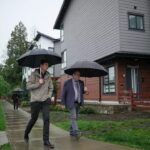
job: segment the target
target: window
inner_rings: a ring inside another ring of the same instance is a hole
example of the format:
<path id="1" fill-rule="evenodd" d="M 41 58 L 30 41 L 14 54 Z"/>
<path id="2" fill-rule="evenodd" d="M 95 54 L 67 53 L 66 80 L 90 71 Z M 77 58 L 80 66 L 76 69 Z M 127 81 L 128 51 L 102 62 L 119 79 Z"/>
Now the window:
<path id="1" fill-rule="evenodd" d="M 140 30 L 144 30 L 144 15 L 141 15 L 129 13 L 128 15 L 129 23 L 129 29 Z"/>
<path id="2" fill-rule="evenodd" d="M 107 76 L 104 76 L 103 81 L 103 90 L 104 94 L 116 93 L 114 92 L 116 92 L 115 77 L 115 68 L 116 67 L 112 66 L 107 68 L 108 74 Z"/>
<path id="3" fill-rule="evenodd" d="M 64 27 L 65 26 L 61 25 L 60 32 L 60 37 L 61 41 L 64 41 Z"/>
<path id="4" fill-rule="evenodd" d="M 66 67 L 67 63 L 66 65 L 67 59 L 67 51 L 66 50 L 61 53 L 62 59 L 62 69 Z"/>
<path id="5" fill-rule="evenodd" d="M 52 47 L 48 47 L 48 50 L 53 51 L 54 51 L 54 48 Z"/>

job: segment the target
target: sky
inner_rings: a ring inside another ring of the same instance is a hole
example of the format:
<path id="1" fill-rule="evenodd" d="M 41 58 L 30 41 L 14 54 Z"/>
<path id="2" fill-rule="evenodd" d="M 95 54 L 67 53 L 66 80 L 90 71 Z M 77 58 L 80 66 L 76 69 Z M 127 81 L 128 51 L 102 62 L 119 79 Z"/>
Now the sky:
<path id="1" fill-rule="evenodd" d="M 0 0 L 0 64 L 3 63 L 7 56 L 7 45 L 9 38 L 10 40 L 10 35 L 14 28 L 21 20 L 27 29 L 28 37 L 28 41 L 32 40 L 35 34 L 35 31 L 39 31 L 43 33 L 51 36 L 57 38 L 59 38 L 59 31 L 53 29 L 54 24 L 58 15 L 60 9 L 63 2 L 63 0 Z"/>

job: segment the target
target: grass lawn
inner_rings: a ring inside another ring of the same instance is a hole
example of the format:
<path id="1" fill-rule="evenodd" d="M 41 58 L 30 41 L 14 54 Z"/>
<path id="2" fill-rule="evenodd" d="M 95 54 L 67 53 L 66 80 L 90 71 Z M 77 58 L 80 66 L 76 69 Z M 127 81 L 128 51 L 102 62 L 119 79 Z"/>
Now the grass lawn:
<path id="1" fill-rule="evenodd" d="M 2 106 L 2 103 L 0 101 L 0 131 L 4 131 L 6 129 L 6 125 L 4 113 L 4 110 Z"/>
<path id="2" fill-rule="evenodd" d="M 1 146 L 0 145 L 0 150 L 11 150 L 12 149 L 10 144 L 5 144 Z"/>
<path id="3" fill-rule="evenodd" d="M 86 115 L 80 115 L 79 122 L 78 120 L 79 127 L 85 137 L 97 140 L 110 142 L 128 146 L 146 150 L 150 150 L 150 118 L 148 113 L 146 117 L 144 117 L 143 113 L 141 116 L 137 117 L 140 114 L 134 115 L 131 112 L 132 117 L 130 116 L 125 118 L 123 114 L 122 115 L 122 119 L 120 115 L 118 119 L 116 114 L 111 116 L 109 115 L 99 117 L 96 115 Z M 69 131 L 70 125 L 68 113 L 64 112 L 52 112 L 51 115 L 51 121 L 57 126 Z M 100 113 L 99 116 L 101 116 Z"/>

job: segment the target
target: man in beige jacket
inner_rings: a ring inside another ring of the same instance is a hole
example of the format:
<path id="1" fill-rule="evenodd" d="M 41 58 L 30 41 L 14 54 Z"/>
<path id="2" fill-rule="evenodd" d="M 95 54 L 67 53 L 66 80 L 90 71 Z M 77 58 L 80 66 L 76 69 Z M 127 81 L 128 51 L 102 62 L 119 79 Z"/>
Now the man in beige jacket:
<path id="1" fill-rule="evenodd" d="M 46 60 L 42 60 L 40 66 L 40 68 L 35 70 L 31 75 L 27 84 L 27 88 L 31 93 L 31 118 L 26 128 L 24 136 L 25 142 L 28 143 L 29 139 L 29 134 L 31 130 L 38 118 L 39 113 L 41 110 L 43 117 L 43 124 L 44 122 L 43 129 L 43 139 L 44 145 L 50 147 L 50 148 L 54 148 L 54 145 L 51 144 L 49 140 L 49 102 L 52 95 L 53 90 L 53 86 L 52 81 L 50 75 L 47 71 L 49 66 Z"/>

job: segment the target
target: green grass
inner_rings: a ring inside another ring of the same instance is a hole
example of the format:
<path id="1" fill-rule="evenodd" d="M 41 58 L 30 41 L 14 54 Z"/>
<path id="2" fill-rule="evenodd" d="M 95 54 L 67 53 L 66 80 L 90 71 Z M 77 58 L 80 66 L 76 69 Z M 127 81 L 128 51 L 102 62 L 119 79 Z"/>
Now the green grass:
<path id="1" fill-rule="evenodd" d="M 4 111 L 1 101 L 0 103 L 0 131 L 4 131 L 6 129 L 6 125 L 5 118 Z"/>
<path id="2" fill-rule="evenodd" d="M 95 121 L 79 120 L 78 122 L 80 130 L 83 132 L 84 136 L 93 139 L 98 140 L 115 143 L 128 146 L 142 149 L 146 150 L 150 150 L 150 119 L 133 119 L 135 120 L 117 121 Z M 69 131 L 70 126 L 70 122 L 68 121 L 64 121 L 66 122 L 57 122 L 56 125 L 64 129 Z"/>
<path id="3" fill-rule="evenodd" d="M 5 144 L 1 146 L 0 145 L 0 150 L 12 150 L 12 148 L 10 144 Z"/>

